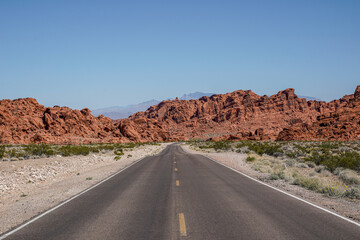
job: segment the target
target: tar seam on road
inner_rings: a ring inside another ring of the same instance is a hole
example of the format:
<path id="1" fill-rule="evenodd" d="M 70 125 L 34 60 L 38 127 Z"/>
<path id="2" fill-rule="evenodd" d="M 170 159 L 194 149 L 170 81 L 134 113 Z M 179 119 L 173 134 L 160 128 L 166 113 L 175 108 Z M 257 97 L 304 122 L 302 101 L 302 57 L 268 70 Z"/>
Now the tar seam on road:
<path id="1" fill-rule="evenodd" d="M 259 180 L 247 175 L 248 174 L 243 173 L 240 171 L 228 166 L 213 159 L 209 157 L 202 155 L 203 156 L 214 162 L 223 166 L 240 174 L 244 176 L 261 184 L 280 192 L 298 200 L 308 204 L 314 207 L 324 211 L 333 215 L 349 222 L 359 227 L 360 227 L 360 223 L 358 223 L 347 218 L 331 211 L 312 203 L 305 200 L 301 198 L 284 191 L 265 183 Z"/>
<path id="2" fill-rule="evenodd" d="M 179 223 L 180 235 L 183 236 L 187 236 L 186 226 L 185 222 L 185 218 L 183 213 L 179 213 Z"/>
<path id="3" fill-rule="evenodd" d="M 147 157 L 143 157 L 131 164 L 115 173 L 104 179 L 96 184 L 81 192 L 67 200 L 50 209 L 39 215 L 33 218 L 19 226 L 9 232 L 4 234 L 5 235 L 0 236 L 0 240 L 2 240 L 6 238 L 12 234 L 20 230 L 33 222 L 34 222 L 44 216 L 52 212 L 58 208 L 64 205 L 78 197 L 87 192 L 98 186 L 103 183 L 112 178 L 118 174 L 129 168 L 142 160 L 146 158 Z"/>

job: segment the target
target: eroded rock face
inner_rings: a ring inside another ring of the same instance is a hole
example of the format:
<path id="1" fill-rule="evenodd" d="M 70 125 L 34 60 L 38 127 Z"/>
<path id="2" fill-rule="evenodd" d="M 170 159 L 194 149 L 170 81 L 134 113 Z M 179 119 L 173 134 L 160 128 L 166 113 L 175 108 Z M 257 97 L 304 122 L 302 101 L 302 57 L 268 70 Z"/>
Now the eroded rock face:
<path id="1" fill-rule="evenodd" d="M 298 98 L 295 94 L 293 89 L 287 89 L 272 96 L 260 96 L 249 90 L 245 91 L 241 90 L 225 94 L 214 95 L 210 97 L 203 97 L 197 100 L 186 101 L 182 100 L 164 101 L 157 105 L 150 107 L 147 111 L 134 114 L 129 119 L 134 120 L 142 118 L 149 119 L 153 119 L 161 123 L 162 128 L 171 134 L 175 139 L 184 140 L 197 138 L 219 140 L 223 139 L 238 140 L 242 139 L 259 140 L 276 139 L 282 130 L 297 124 L 311 124 L 316 121 L 318 117 L 324 114 L 330 114 L 343 106 L 348 102 L 347 98 L 334 101 L 329 103 L 314 101 L 307 101 L 303 98 Z"/>
<path id="2" fill-rule="evenodd" d="M 318 116 L 315 122 L 308 124 L 297 124 L 280 132 L 277 140 L 347 140 L 360 140 L 360 86 L 358 86 L 354 94 L 346 96 L 342 99 L 336 101 L 341 102 L 339 107 L 334 111 L 325 113 Z"/>
<path id="3" fill-rule="evenodd" d="M 24 99 L 6 100 L 0 101 L 0 143 L 37 143 L 41 142 L 52 143 L 78 143 L 101 142 L 113 141 L 113 132 L 114 127 L 111 119 L 100 116 L 96 118 L 91 115 L 89 109 L 75 110 L 65 107 L 46 108 L 38 103 L 35 99 L 29 98 Z"/>
<path id="4" fill-rule="evenodd" d="M 94 117 L 89 109 L 73 110 L 67 107 L 60 107 L 46 108 L 38 103 L 35 99 L 29 98 L 24 99 L 8 100 L 0 100 L 0 143 L 23 144 L 34 143 L 73 144 L 88 143 L 111 142 L 128 142 L 132 141 L 141 142 L 150 142 L 171 140 L 168 135 L 155 120 L 150 119 L 124 120 L 117 123 L 110 119 L 101 115 L 98 117 Z"/>
<path id="5" fill-rule="evenodd" d="M 150 108 L 144 112 L 137 113 L 126 119 L 114 121 L 104 116 L 94 117 L 89 109 L 75 110 L 65 107 L 46 108 L 35 100 L 30 98 L 0 101 L 0 143 L 53 143 L 62 144 L 66 143 L 125 142 L 133 141 L 138 142 L 173 141 L 194 139 L 265 140 L 269 139 L 286 140 L 356 140 L 360 138 L 359 118 L 360 104 L 360 85 L 354 93 L 328 103 L 320 101 L 307 101 L 303 98 L 298 98 L 292 89 L 287 89 L 272 96 L 260 96 L 249 90 L 245 91 L 241 90 L 230 93 L 203 97 L 197 100 L 180 100 L 164 101 Z"/>

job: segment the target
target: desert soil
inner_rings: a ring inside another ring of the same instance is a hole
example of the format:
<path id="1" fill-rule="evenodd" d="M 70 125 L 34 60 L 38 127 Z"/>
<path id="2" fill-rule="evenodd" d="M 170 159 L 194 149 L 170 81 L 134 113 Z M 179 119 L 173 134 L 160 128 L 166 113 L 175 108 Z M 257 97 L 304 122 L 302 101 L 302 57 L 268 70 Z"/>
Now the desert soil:
<path id="1" fill-rule="evenodd" d="M 105 178 L 146 156 L 157 154 L 165 148 L 167 144 L 161 144 L 160 146 L 150 145 L 141 146 L 124 152 L 125 153 L 120 160 L 116 161 L 112 152 L 96 154 L 91 154 L 87 156 L 80 156 L 64 157 L 58 156 L 47 158 L 33 159 L 11 162 L 0 162 L 0 234 L 55 206 L 99 182 Z"/>
<path id="2" fill-rule="evenodd" d="M 269 180 L 268 175 L 270 174 L 263 173 L 253 170 L 249 164 L 247 164 L 245 160 L 248 154 L 244 154 L 233 152 L 216 152 L 213 150 L 203 150 L 195 149 L 188 145 L 182 145 L 182 148 L 186 151 L 190 153 L 197 154 L 201 154 L 214 160 L 225 165 L 235 169 L 247 175 L 262 181 L 277 188 L 290 193 L 305 200 L 348 218 L 359 223 L 360 223 L 360 201 L 342 198 L 329 197 L 323 194 L 317 193 L 289 183 L 282 180 Z"/>

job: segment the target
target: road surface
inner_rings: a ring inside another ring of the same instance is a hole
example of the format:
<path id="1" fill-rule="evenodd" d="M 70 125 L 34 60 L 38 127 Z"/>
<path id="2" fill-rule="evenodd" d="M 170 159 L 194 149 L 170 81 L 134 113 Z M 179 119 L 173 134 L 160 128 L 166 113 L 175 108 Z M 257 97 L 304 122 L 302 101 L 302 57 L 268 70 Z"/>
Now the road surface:
<path id="1" fill-rule="evenodd" d="M 157 156 L 147 157 L 101 184 L 8 236 L 6 239 L 60 239 L 64 240 L 75 239 L 123 239 L 127 240 L 152 239 L 197 239 L 206 240 L 219 239 L 223 240 L 236 239 L 307 239 L 360 239 L 360 227 L 261 184 L 216 163 L 200 155 L 190 154 L 183 151 L 179 145 L 174 144 L 169 146 Z"/>

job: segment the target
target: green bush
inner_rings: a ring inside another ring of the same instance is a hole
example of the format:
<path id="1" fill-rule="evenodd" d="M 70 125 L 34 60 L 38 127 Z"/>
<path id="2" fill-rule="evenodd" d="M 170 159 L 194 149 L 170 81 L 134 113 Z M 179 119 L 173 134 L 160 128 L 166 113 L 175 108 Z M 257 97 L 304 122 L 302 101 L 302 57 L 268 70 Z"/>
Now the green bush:
<path id="1" fill-rule="evenodd" d="M 65 145 L 67 146 L 62 146 L 58 149 L 58 153 L 63 156 L 81 155 L 85 156 L 90 154 L 90 147 L 81 145 Z"/>
<path id="2" fill-rule="evenodd" d="M 55 154 L 54 150 L 49 145 L 43 144 L 38 145 L 36 144 L 32 144 L 24 146 L 24 150 L 27 154 L 32 155 L 39 156 L 43 155 L 50 156 Z"/>
<path id="3" fill-rule="evenodd" d="M 245 143 L 249 150 L 250 150 L 260 155 L 267 154 L 267 155 L 274 156 L 278 153 L 282 154 L 283 152 L 283 151 L 280 144 L 270 142 L 247 142 Z M 242 145 L 237 145 L 240 146 L 244 146 Z"/>
<path id="4" fill-rule="evenodd" d="M 123 149 L 121 148 L 117 148 L 114 152 L 115 155 L 120 156 L 124 155 Z"/>
<path id="5" fill-rule="evenodd" d="M 255 161 L 255 157 L 248 156 L 246 159 L 246 162 L 251 162 Z"/>
<path id="6" fill-rule="evenodd" d="M 204 145 L 198 147 L 202 149 L 208 148 L 208 149 L 212 148 L 216 150 L 227 150 L 231 148 L 231 143 L 228 141 L 209 141 Z"/>
<path id="7" fill-rule="evenodd" d="M 333 172 L 336 168 L 341 167 L 356 170 L 360 170 L 360 154 L 354 151 L 346 151 L 345 153 L 341 153 L 337 155 L 331 154 L 324 154 L 316 152 L 313 152 L 311 156 L 304 159 L 306 160 L 314 162 L 318 165 L 322 165 L 326 166 L 329 170 Z"/>
<path id="8" fill-rule="evenodd" d="M 4 157 L 5 153 L 5 146 L 1 145 L 0 148 L 0 159 L 2 159 Z"/>
<path id="9" fill-rule="evenodd" d="M 22 149 L 18 148 L 13 148 L 7 151 L 6 150 L 6 154 L 11 158 L 14 158 L 25 157 L 26 154 Z"/>

